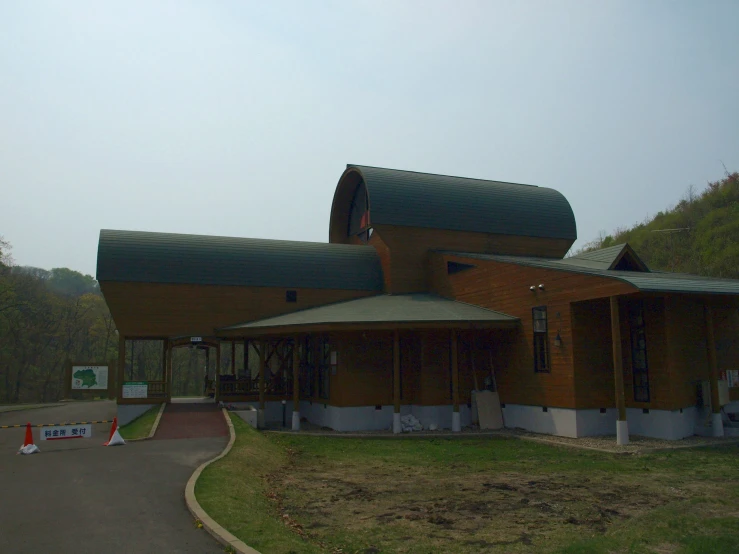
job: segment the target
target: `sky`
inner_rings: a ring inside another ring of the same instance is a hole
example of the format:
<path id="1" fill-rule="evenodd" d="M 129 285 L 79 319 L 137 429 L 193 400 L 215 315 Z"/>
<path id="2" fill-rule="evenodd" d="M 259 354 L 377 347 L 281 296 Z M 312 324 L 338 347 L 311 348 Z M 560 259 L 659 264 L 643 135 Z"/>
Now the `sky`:
<path id="1" fill-rule="evenodd" d="M 676 203 L 691 184 L 700 189 L 739 167 L 739 2 L 729 0 L 535 1 L 470 0 L 156 1 L 95 1 L 0 2 L 0 234 L 12 244 L 15 263 L 45 268 L 66 267 L 94 275 L 99 231 L 103 228 L 327 242 L 333 191 L 347 163 L 531 184 L 557 189 L 567 197 L 575 214 L 579 237 L 575 247 L 619 226 L 631 225 Z"/>

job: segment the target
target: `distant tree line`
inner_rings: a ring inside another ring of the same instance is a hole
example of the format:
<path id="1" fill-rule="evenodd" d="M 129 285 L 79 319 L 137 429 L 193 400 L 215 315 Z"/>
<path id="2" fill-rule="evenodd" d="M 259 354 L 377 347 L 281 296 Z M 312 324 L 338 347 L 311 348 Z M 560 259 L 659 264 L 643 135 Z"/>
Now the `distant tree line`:
<path id="1" fill-rule="evenodd" d="M 67 362 L 100 362 L 117 361 L 119 344 L 116 327 L 96 280 L 91 276 L 66 268 L 43 269 L 16 265 L 11 255 L 11 245 L 0 236 L 0 404 L 58 401 L 64 393 Z M 182 348 L 173 350 L 173 395 L 202 395 L 205 366 L 205 351 Z M 135 346 L 127 351 L 124 378 L 134 380 L 162 380 L 162 341 L 135 341 Z M 223 347 L 222 366 L 230 367 L 230 348 Z M 210 355 L 210 374 L 215 374 L 215 350 Z"/>
<path id="2" fill-rule="evenodd" d="M 628 242 L 651 269 L 727 278 L 739 278 L 739 172 L 727 173 L 723 179 L 708 183 L 704 190 L 698 192 L 694 186 L 689 187 L 681 200 L 671 208 L 629 228 L 622 227 L 609 234 L 602 232 L 598 238 L 586 244 L 579 252 L 588 251 Z"/>

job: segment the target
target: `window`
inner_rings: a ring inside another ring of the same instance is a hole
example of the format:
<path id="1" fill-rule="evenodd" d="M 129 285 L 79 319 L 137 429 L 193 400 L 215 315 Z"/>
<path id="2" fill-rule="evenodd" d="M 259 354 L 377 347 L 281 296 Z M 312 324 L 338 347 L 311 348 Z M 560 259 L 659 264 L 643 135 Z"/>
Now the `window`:
<path id="1" fill-rule="evenodd" d="M 322 399 L 329 399 L 329 390 L 331 367 L 331 347 L 328 337 L 322 337 L 318 339 L 318 349 L 317 353 L 319 357 L 318 362 L 318 396 Z"/>
<path id="2" fill-rule="evenodd" d="M 459 273 L 466 270 L 471 269 L 477 267 L 471 264 L 448 261 L 447 264 L 447 272 L 449 275 Z"/>
<path id="3" fill-rule="evenodd" d="M 646 337 L 643 304 L 640 300 L 629 305 L 629 319 L 631 338 L 632 365 L 633 381 L 634 401 L 639 402 L 650 402 L 650 395 L 646 343 Z"/>
<path id="4" fill-rule="evenodd" d="M 286 293 L 286 302 L 290 303 L 294 303 L 297 302 L 297 291 L 295 290 L 287 290 Z"/>
<path id="5" fill-rule="evenodd" d="M 314 394 L 314 373 L 313 346 L 311 337 L 306 337 L 299 345 L 300 373 L 299 377 L 300 383 L 300 396 L 306 398 L 312 398 Z"/>
<path id="6" fill-rule="evenodd" d="M 361 180 L 356 189 L 351 203 L 348 228 L 348 236 L 357 236 L 366 243 L 372 235 L 372 230 L 370 226 L 370 217 L 368 197 L 364 182 Z"/>
<path id="7" fill-rule="evenodd" d="M 533 322 L 534 366 L 535 372 L 550 372 L 549 364 L 548 347 L 547 318 L 547 310 L 545 306 L 541 306 L 532 308 Z"/>

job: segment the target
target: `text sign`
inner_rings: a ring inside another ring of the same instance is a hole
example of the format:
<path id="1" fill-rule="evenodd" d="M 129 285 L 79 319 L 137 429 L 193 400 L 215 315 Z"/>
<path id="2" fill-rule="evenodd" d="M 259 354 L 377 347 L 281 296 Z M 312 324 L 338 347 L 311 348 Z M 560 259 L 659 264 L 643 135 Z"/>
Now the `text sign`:
<path id="1" fill-rule="evenodd" d="M 192 343 L 198 343 L 203 341 L 202 337 L 196 336 L 194 337 L 190 337 L 191 344 Z"/>
<path id="2" fill-rule="evenodd" d="M 124 382 L 122 389 L 122 398 L 148 398 L 148 382 Z"/>
<path id="3" fill-rule="evenodd" d="M 90 438 L 92 434 L 92 426 L 89 424 L 85 424 L 81 425 L 74 425 L 58 426 L 47 428 L 41 428 L 39 433 L 40 437 L 40 440 L 59 440 L 85 438 Z"/>
<path id="4" fill-rule="evenodd" d="M 72 384 L 71 388 L 74 390 L 108 390 L 108 366 L 72 366 Z"/>
<path id="5" fill-rule="evenodd" d="M 739 370 L 729 370 L 725 373 L 727 374 L 728 388 L 734 388 L 739 387 Z"/>

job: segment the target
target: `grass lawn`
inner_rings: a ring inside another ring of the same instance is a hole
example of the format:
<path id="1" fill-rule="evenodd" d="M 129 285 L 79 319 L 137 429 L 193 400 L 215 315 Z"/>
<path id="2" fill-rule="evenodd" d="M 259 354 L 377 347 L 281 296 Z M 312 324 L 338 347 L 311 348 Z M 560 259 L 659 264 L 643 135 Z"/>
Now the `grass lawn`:
<path id="1" fill-rule="evenodd" d="M 688 553 L 739 553 L 739 447 L 708 448 L 639 455 L 618 455 L 569 449 L 507 438 L 431 439 L 348 439 L 258 433 L 232 415 L 237 434 L 236 446 L 227 457 L 204 470 L 195 492 L 205 511 L 246 543 L 265 553 L 342 552 L 415 552 Z"/>
<path id="2" fill-rule="evenodd" d="M 119 427 L 119 431 L 124 440 L 137 439 L 147 437 L 150 433 L 160 409 L 160 405 L 158 405 L 151 408 L 140 416 L 127 424 L 123 426 Z"/>

